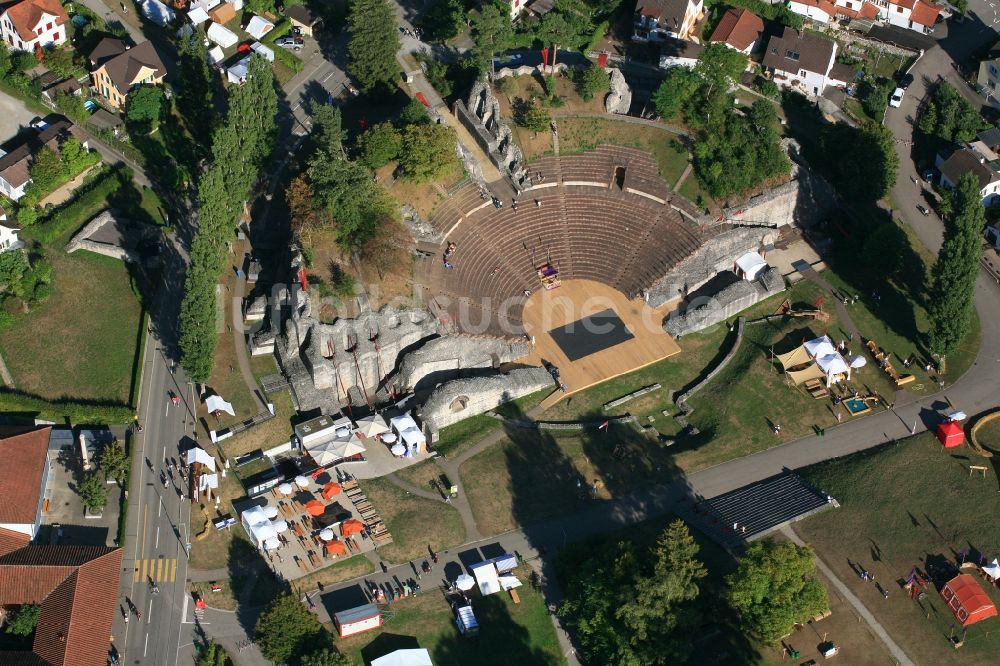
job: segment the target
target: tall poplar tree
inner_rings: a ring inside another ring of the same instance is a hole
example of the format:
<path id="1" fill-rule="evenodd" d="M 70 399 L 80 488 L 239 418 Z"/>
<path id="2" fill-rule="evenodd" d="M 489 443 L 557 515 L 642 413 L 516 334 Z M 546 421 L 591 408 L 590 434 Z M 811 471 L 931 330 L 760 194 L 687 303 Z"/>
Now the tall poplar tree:
<path id="1" fill-rule="evenodd" d="M 393 5 L 387 0 L 352 0 L 348 20 L 348 30 L 350 37 L 348 48 L 348 71 L 359 83 L 365 92 L 369 92 L 379 85 L 390 83 L 399 72 L 396 56 L 401 47 Z"/>

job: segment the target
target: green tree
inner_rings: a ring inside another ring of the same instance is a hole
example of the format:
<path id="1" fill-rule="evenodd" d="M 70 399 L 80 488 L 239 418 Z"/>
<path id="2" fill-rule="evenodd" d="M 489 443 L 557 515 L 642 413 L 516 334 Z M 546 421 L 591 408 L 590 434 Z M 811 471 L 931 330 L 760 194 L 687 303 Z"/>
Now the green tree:
<path id="1" fill-rule="evenodd" d="M 886 195 L 895 183 L 898 174 L 899 160 L 893 135 L 889 129 L 877 123 L 867 121 L 859 129 L 840 124 L 823 126 L 820 140 L 822 148 L 819 154 L 827 156 L 823 161 L 833 183 L 842 194 L 849 197 L 872 202 L 877 201 Z"/>
<path id="2" fill-rule="evenodd" d="M 583 99 L 589 101 L 596 95 L 606 93 L 610 88 L 610 74 L 595 63 L 591 63 L 588 67 L 577 70 L 576 80 L 577 88 Z"/>
<path id="3" fill-rule="evenodd" d="M 954 0 L 953 5 L 955 9 L 959 14 L 963 16 L 967 14 L 969 7 L 969 0 Z"/>
<path id="4" fill-rule="evenodd" d="M 266 658 L 277 663 L 284 663 L 300 659 L 306 654 L 314 652 L 318 646 L 329 643 L 331 639 L 313 614 L 291 593 L 285 593 L 275 599 L 267 610 L 258 618 L 255 630 L 256 640 L 262 654 Z"/>
<path id="5" fill-rule="evenodd" d="M 785 635 L 791 632 L 796 622 L 804 621 L 828 608 L 827 588 L 815 577 L 815 554 L 809 547 L 800 547 L 792 542 L 755 541 L 749 546 L 736 571 L 726 578 L 730 603 L 740 613 L 742 622 L 749 631 L 768 643 L 775 644 Z"/>
<path id="6" fill-rule="evenodd" d="M 348 657 L 333 649 L 328 648 L 324 648 L 320 650 L 303 656 L 301 660 L 301 666 L 351 666 L 353 662 Z"/>
<path id="7" fill-rule="evenodd" d="M 373 126 L 363 133 L 358 140 L 358 146 L 360 154 L 359 159 L 364 165 L 373 170 L 380 168 L 395 159 L 399 155 L 402 145 L 402 138 L 400 133 L 391 123 L 385 122 Z"/>
<path id="8" fill-rule="evenodd" d="M 6 292 L 19 296 L 23 293 L 22 281 L 29 267 L 27 257 L 23 250 L 17 250 L 0 253 L 0 284 Z"/>
<path id="9" fill-rule="evenodd" d="M 421 102 L 416 99 L 411 99 L 399 114 L 397 126 L 402 129 L 415 124 L 429 123 L 430 119 L 427 108 Z"/>
<path id="10" fill-rule="evenodd" d="M 247 0 L 245 6 L 246 10 L 255 14 L 263 14 L 268 13 L 273 14 L 277 13 L 275 0 Z"/>
<path id="11" fill-rule="evenodd" d="M 72 121 L 78 124 L 84 124 L 89 118 L 91 114 L 86 108 L 84 99 L 80 96 L 75 95 L 62 91 L 58 91 L 55 95 L 53 100 L 57 108 Z"/>
<path id="12" fill-rule="evenodd" d="M 102 511 L 106 505 L 107 501 L 107 487 L 103 478 L 96 470 L 85 474 L 83 479 L 78 486 L 78 493 L 84 507 L 93 513 L 98 513 Z"/>
<path id="13" fill-rule="evenodd" d="M 982 235 L 985 224 L 985 214 L 978 180 L 974 174 L 968 173 L 961 177 L 953 193 L 952 214 L 945 219 L 944 242 L 932 270 L 927 309 L 930 322 L 929 347 L 942 360 L 956 348 L 969 332 L 972 315 L 975 284 L 983 251 Z"/>
<path id="14" fill-rule="evenodd" d="M 885 111 L 889 97 L 894 90 L 895 84 L 892 80 L 878 76 L 873 83 L 867 83 L 861 100 L 863 108 L 868 115 L 876 119 L 880 119 Z"/>
<path id="15" fill-rule="evenodd" d="M 709 43 L 699 56 L 698 61 L 694 69 L 695 73 L 710 83 L 727 89 L 739 81 L 742 72 L 747 68 L 747 57 L 721 43 Z"/>
<path id="16" fill-rule="evenodd" d="M 314 109 L 312 114 L 313 126 L 311 137 L 317 149 L 326 151 L 330 155 L 341 154 L 343 141 L 346 135 L 342 125 L 341 111 L 332 105 L 319 105 Z"/>
<path id="17" fill-rule="evenodd" d="M 513 36 L 513 30 L 507 6 L 494 1 L 484 3 L 478 15 L 472 20 L 471 29 L 471 34 L 474 45 L 472 52 L 477 67 L 481 73 L 489 72 L 491 79 L 495 77 L 494 58 L 496 53 L 503 51 L 510 47 Z"/>
<path id="18" fill-rule="evenodd" d="M 462 0 L 437 0 L 422 19 L 420 25 L 428 39 L 442 42 L 457 36 L 466 25 L 466 10 Z"/>
<path id="19" fill-rule="evenodd" d="M 74 176 L 78 174 L 88 167 L 93 165 L 100 161 L 100 156 L 85 149 L 80 141 L 76 137 L 72 136 L 65 141 L 61 147 L 61 158 L 67 171 L 67 175 Z"/>
<path id="20" fill-rule="evenodd" d="M 57 153 L 47 146 L 43 146 L 33 157 L 29 172 L 31 179 L 31 187 L 39 195 L 47 194 L 64 182 L 67 176 L 66 166 Z"/>
<path id="21" fill-rule="evenodd" d="M 860 262 L 873 280 L 881 281 L 891 277 L 903 270 L 906 254 L 909 249 L 909 241 L 904 231 L 894 222 L 885 222 L 871 230 L 864 242 L 860 257 Z"/>
<path id="22" fill-rule="evenodd" d="M 196 666 L 232 666 L 232 661 L 224 647 L 217 644 L 212 640 L 210 640 L 199 653 Z"/>
<path id="23" fill-rule="evenodd" d="M 429 182 L 440 178 L 458 168 L 459 160 L 456 150 L 457 139 L 454 129 L 444 124 L 423 124 L 410 126 L 404 131 L 399 159 L 399 164 L 406 178 L 416 182 Z"/>
<path id="24" fill-rule="evenodd" d="M 35 604 L 24 604 L 19 607 L 5 627 L 6 633 L 21 636 L 30 636 L 34 631 L 39 619 L 40 613 L 40 606 Z"/>
<path id="25" fill-rule="evenodd" d="M 157 127 L 163 115 L 165 98 L 163 90 L 156 86 L 143 85 L 130 91 L 126 99 L 126 107 L 125 114 L 127 121 L 134 125 L 140 132 L 147 133 Z"/>
<path id="26" fill-rule="evenodd" d="M 44 63 L 46 67 L 63 78 L 76 78 L 81 72 L 81 68 L 75 62 L 75 50 L 71 47 L 67 45 L 57 48 L 52 48 L 45 51 L 44 59 Z"/>
<path id="27" fill-rule="evenodd" d="M 178 44 L 178 79 L 184 83 L 176 89 L 177 108 L 192 136 L 198 140 L 193 143 L 199 148 L 210 146 L 212 134 L 217 124 L 217 116 L 213 107 L 213 95 L 216 89 L 215 78 L 212 73 L 208 61 L 207 40 L 203 29 L 199 25 L 189 37 L 181 37 Z"/>
<path id="28" fill-rule="evenodd" d="M 515 120 L 516 124 L 536 133 L 544 132 L 550 130 L 551 117 L 545 109 L 531 102 L 525 102 L 515 113 Z"/>
<path id="29" fill-rule="evenodd" d="M 101 452 L 99 467 L 102 471 L 106 480 L 115 480 L 122 485 L 127 477 L 130 466 L 130 460 L 122 443 L 117 439 L 109 444 L 105 445 Z"/>
<path id="30" fill-rule="evenodd" d="M 691 70 L 684 67 L 674 67 L 668 71 L 665 78 L 654 94 L 653 101 L 659 115 L 666 120 L 670 120 L 676 118 L 684 106 L 700 88 L 702 84 L 700 77 Z"/>
<path id="31" fill-rule="evenodd" d="M 988 128 L 989 124 L 985 121 L 976 109 L 949 84 L 943 82 L 938 85 L 921 115 L 918 126 L 922 133 L 935 137 L 945 142 L 963 143 L 971 140 L 978 132 Z"/>
<path id="32" fill-rule="evenodd" d="M 578 47 L 589 37 L 594 29 L 589 17 L 589 8 L 583 0 L 556 0 L 554 9 L 544 15 L 538 25 L 536 35 L 543 44 L 552 46 L 551 53 L 551 72 L 555 73 L 557 62 L 557 51 L 562 46 Z"/>
<path id="33" fill-rule="evenodd" d="M 389 84 L 398 74 L 399 68 L 395 57 L 401 46 L 396 24 L 396 17 L 391 3 L 387 0 L 352 0 L 348 18 L 348 30 L 350 37 L 348 48 L 348 71 L 359 83 L 365 92 L 369 92 L 379 85 Z"/>

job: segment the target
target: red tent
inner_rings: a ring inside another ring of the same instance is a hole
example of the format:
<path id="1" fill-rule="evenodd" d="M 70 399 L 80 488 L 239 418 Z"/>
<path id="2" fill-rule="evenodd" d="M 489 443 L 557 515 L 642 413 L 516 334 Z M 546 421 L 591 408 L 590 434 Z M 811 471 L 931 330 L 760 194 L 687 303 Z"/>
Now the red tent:
<path id="1" fill-rule="evenodd" d="M 998 614 L 997 609 L 986 593 L 972 576 L 968 574 L 960 574 L 948 582 L 942 589 L 940 593 L 961 625 L 965 627 Z"/>
<path id="2" fill-rule="evenodd" d="M 320 501 L 316 500 L 310 500 L 305 506 L 306 511 L 313 516 L 321 516 L 325 511 L 325 507 Z"/>
<path id="3" fill-rule="evenodd" d="M 361 534 L 364 530 L 364 524 L 355 519 L 347 519 L 341 525 L 341 532 L 344 537 L 357 534 Z"/>
<path id="4" fill-rule="evenodd" d="M 322 496 L 328 500 L 340 493 L 342 489 L 338 483 L 332 481 L 326 484 L 325 484 L 322 490 Z"/>
<path id="5" fill-rule="evenodd" d="M 333 540 L 325 543 L 325 549 L 327 554 L 335 555 L 339 556 L 346 555 L 348 551 L 345 544 L 341 541 L 337 540 Z"/>
<path id="6" fill-rule="evenodd" d="M 965 437 L 963 428 L 957 421 L 947 421 L 940 424 L 937 429 L 937 436 L 945 448 L 952 448 L 960 446 L 965 442 Z"/>

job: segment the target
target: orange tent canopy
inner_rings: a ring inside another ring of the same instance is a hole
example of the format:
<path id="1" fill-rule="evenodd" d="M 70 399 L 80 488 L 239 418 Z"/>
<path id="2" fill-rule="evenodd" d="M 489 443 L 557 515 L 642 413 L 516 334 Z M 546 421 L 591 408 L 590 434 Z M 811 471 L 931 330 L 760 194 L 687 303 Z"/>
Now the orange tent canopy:
<path id="1" fill-rule="evenodd" d="M 306 512 L 313 516 L 318 516 L 322 515 L 325 511 L 325 505 L 321 502 L 317 500 L 310 500 L 305 506 Z"/>
<path id="2" fill-rule="evenodd" d="M 964 627 L 997 615 L 997 610 L 990 598 L 974 578 L 968 574 L 960 574 L 949 581 L 942 589 L 940 593 L 959 622 Z"/>
<path id="3" fill-rule="evenodd" d="M 335 496 L 339 494 L 342 490 L 341 486 L 337 483 L 332 481 L 326 484 L 325 484 L 322 490 L 322 496 L 326 499 L 330 499 Z"/>
<path id="4" fill-rule="evenodd" d="M 343 555 L 347 554 L 347 549 L 344 543 L 338 540 L 333 540 L 325 543 L 325 547 L 327 554 L 336 555 Z"/>
<path id="5" fill-rule="evenodd" d="M 348 519 L 341 524 L 341 532 L 343 536 L 349 536 L 364 533 L 364 524 L 355 519 Z"/>

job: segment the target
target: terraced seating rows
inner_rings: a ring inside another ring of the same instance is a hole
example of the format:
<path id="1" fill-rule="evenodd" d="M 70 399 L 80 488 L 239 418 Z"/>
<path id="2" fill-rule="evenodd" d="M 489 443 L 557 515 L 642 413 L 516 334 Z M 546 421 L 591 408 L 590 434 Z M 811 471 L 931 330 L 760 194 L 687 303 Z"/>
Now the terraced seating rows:
<path id="1" fill-rule="evenodd" d="M 448 241 L 455 242 L 458 248 L 450 260 L 455 269 L 445 269 L 442 257 L 418 263 L 417 280 L 428 287 L 428 296 L 460 327 L 481 333 L 507 336 L 518 332 L 525 290 L 535 291 L 541 286 L 535 269 L 547 260 L 559 268 L 561 279 L 589 279 L 607 284 L 634 297 L 699 248 L 709 234 L 670 206 L 623 190 L 615 180 L 615 168 L 626 167 L 624 185 L 694 209 L 680 198 L 672 198 L 668 186 L 659 176 L 652 156 L 634 149 L 603 145 L 597 150 L 579 155 L 545 158 L 529 165 L 528 172 L 537 179 L 537 171 L 559 186 L 533 189 L 521 194 L 516 212 L 507 199 L 501 209 L 484 205 L 474 184 L 465 186 L 435 212 L 431 223 L 441 231 L 451 231 Z M 564 185 L 573 181 L 608 183 L 606 187 Z M 501 325 L 499 313 L 506 313 L 510 325 Z M 465 220 L 456 227 L 454 223 L 462 216 Z"/>

